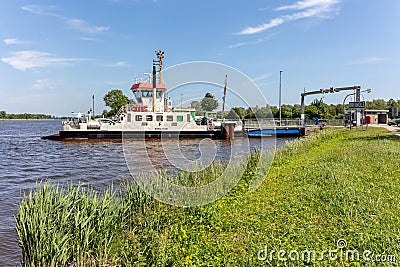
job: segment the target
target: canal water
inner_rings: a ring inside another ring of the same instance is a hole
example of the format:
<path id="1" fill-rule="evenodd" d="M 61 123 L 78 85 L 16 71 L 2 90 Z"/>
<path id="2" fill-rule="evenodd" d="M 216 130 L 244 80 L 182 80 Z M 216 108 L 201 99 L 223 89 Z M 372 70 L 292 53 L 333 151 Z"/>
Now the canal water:
<path id="1" fill-rule="evenodd" d="M 23 121 L 5 120 L 0 122 L 0 257 L 0 266 L 16 266 L 20 264 L 21 252 L 18 246 L 14 217 L 23 193 L 35 188 L 37 182 L 44 181 L 62 184 L 76 183 L 89 184 L 93 187 L 100 190 L 112 184 L 117 185 L 123 181 L 132 181 L 134 176 L 145 171 L 150 166 L 145 166 L 141 163 L 143 151 L 137 151 L 137 168 L 130 168 L 133 173 L 128 170 L 124 155 L 124 148 L 125 142 L 97 141 L 63 142 L 40 140 L 41 136 L 53 134 L 60 130 L 61 121 L 57 120 Z M 165 152 L 168 142 L 177 142 L 166 140 L 162 142 L 158 140 L 148 140 L 150 141 L 129 141 L 130 153 L 136 153 L 131 149 L 139 142 L 136 147 L 146 148 L 145 154 L 151 159 L 152 167 L 156 169 L 165 169 L 169 172 L 177 172 L 179 168 L 172 166 Z M 252 150 L 261 146 L 261 139 L 236 138 L 233 143 L 220 140 L 207 140 L 208 144 L 212 141 L 215 152 L 215 160 L 229 159 L 232 155 L 237 156 L 246 156 L 244 146 Z M 180 155 L 190 159 L 200 158 L 201 153 L 201 140 L 179 140 Z M 275 143 L 273 139 L 263 143 L 263 149 L 273 149 Z M 290 139 L 278 139 L 276 143 L 277 147 L 281 146 Z"/>

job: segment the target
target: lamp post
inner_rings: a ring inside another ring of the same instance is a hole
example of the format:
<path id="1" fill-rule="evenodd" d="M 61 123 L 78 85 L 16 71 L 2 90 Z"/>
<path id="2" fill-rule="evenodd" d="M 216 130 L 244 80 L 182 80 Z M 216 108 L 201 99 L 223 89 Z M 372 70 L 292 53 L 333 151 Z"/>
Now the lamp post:
<path id="1" fill-rule="evenodd" d="M 182 107 L 183 102 L 183 94 L 181 94 L 181 109 L 183 106 Z"/>
<path id="2" fill-rule="evenodd" d="M 279 125 L 281 125 L 282 113 L 281 109 L 282 101 L 282 72 L 284 71 L 280 70 L 280 75 L 279 92 Z"/>

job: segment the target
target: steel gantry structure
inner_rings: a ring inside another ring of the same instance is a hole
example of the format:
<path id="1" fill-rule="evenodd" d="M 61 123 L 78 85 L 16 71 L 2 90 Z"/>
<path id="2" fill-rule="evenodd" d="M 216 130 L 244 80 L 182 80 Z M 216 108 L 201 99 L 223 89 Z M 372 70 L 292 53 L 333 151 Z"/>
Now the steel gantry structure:
<path id="1" fill-rule="evenodd" d="M 305 97 L 309 95 L 321 94 L 332 93 L 350 90 L 353 90 L 355 95 L 356 95 L 356 101 L 360 101 L 360 94 L 361 86 L 352 86 L 350 87 L 344 87 L 336 88 L 332 87 L 328 89 L 321 89 L 314 91 L 307 92 L 303 92 L 301 95 L 301 122 L 304 127 L 305 124 Z"/>

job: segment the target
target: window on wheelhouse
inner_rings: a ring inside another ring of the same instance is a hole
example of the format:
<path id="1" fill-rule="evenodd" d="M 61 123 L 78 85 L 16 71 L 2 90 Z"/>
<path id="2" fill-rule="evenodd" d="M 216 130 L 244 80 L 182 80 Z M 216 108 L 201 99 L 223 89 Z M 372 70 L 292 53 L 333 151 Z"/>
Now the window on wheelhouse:
<path id="1" fill-rule="evenodd" d="M 173 121 L 173 116 L 171 115 L 167 115 L 167 121 Z"/>
<path id="2" fill-rule="evenodd" d="M 135 118 L 136 121 L 142 121 L 142 115 L 136 115 Z"/>
<path id="3" fill-rule="evenodd" d="M 177 116 L 177 120 L 178 122 L 182 122 L 183 120 L 183 116 L 179 116 L 181 115 Z"/>
<path id="4" fill-rule="evenodd" d="M 131 122 L 131 115 L 129 112 L 127 115 L 127 122 Z"/>
<path id="5" fill-rule="evenodd" d="M 153 116 L 151 115 L 146 115 L 146 121 L 153 121 Z"/>
<path id="6" fill-rule="evenodd" d="M 163 121 L 163 115 L 156 115 L 156 121 Z"/>
<path id="7" fill-rule="evenodd" d="M 151 91 L 142 91 L 142 96 L 145 97 L 152 97 L 153 96 L 153 92 Z"/>

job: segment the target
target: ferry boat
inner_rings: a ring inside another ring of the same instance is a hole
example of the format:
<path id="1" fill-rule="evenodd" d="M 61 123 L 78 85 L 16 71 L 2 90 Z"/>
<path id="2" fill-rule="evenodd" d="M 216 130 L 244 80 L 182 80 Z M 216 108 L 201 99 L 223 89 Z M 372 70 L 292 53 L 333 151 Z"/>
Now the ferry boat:
<path id="1" fill-rule="evenodd" d="M 42 137 L 42 139 L 57 140 L 97 139 L 150 138 L 210 138 L 214 139 L 223 138 L 231 139 L 235 136 L 242 136 L 244 129 L 241 121 L 217 121 L 211 118 L 205 118 L 200 122 L 195 120 L 195 109 L 191 108 L 182 108 L 173 107 L 171 100 L 168 96 L 166 87 L 162 79 L 162 61 L 165 53 L 159 50 L 156 53 L 158 60 L 153 60 L 153 72 L 146 78 L 136 78 L 134 83 L 131 87 L 135 104 L 129 104 L 120 108 L 114 119 L 102 118 L 93 119 L 93 111 L 88 114 L 76 113 L 74 117 L 62 122 L 62 130 L 57 134 Z"/>

